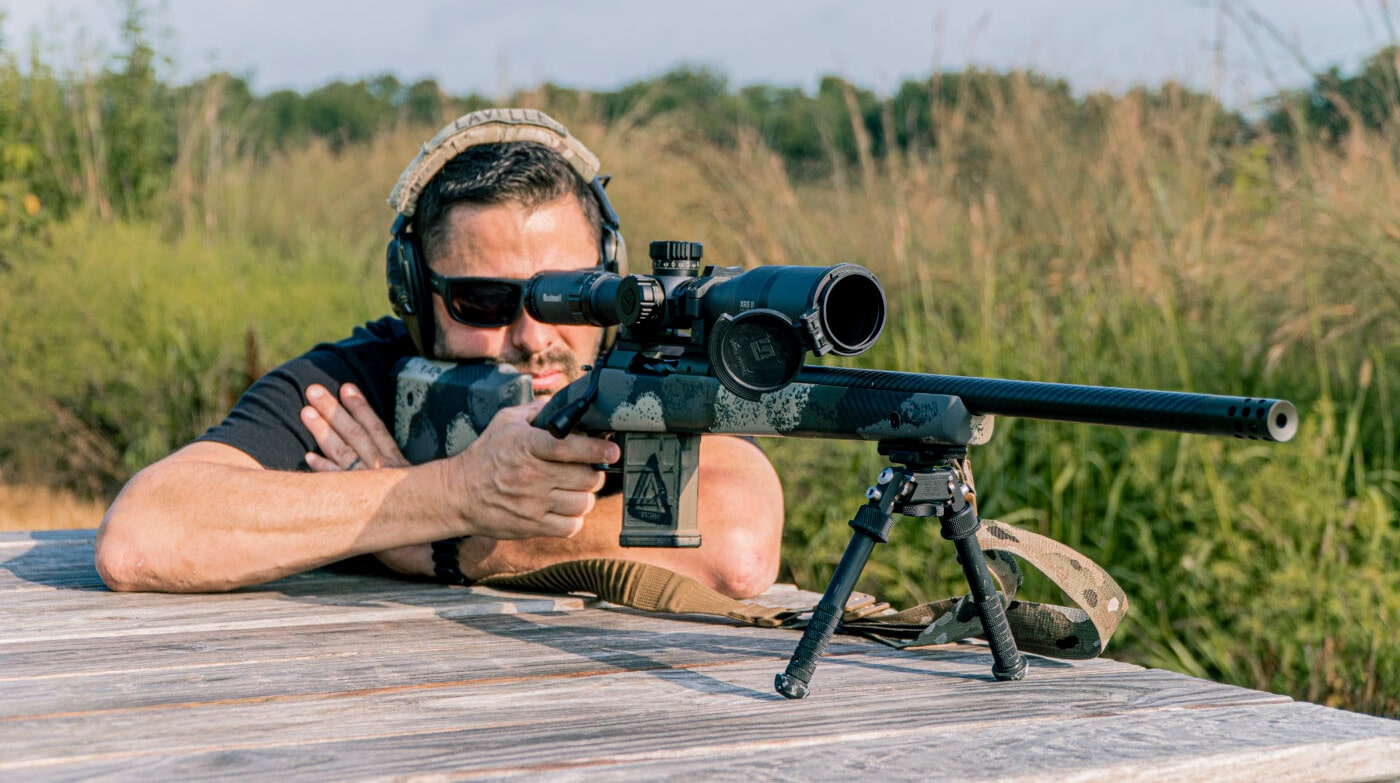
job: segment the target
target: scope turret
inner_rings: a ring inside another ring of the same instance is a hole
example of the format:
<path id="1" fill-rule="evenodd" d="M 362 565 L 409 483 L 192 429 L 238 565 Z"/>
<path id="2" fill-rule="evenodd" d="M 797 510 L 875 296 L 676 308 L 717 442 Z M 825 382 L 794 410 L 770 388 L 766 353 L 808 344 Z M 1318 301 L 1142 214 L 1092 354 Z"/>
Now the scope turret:
<path id="1" fill-rule="evenodd" d="M 703 255 L 703 244 L 695 242 L 660 240 L 651 242 L 649 246 L 649 255 L 652 261 L 654 274 L 661 275 L 672 272 L 694 275 L 699 273 L 699 263 Z"/>

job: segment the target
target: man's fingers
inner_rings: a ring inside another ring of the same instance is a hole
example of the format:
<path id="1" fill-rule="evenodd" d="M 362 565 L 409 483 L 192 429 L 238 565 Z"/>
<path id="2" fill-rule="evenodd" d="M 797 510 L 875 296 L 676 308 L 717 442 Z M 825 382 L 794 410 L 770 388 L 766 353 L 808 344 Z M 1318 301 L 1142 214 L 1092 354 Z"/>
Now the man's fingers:
<path id="1" fill-rule="evenodd" d="M 330 422 L 315 407 L 307 406 L 301 409 L 301 419 L 316 442 L 322 454 L 341 468 L 349 464 L 358 456 L 352 447 L 342 439 Z"/>
<path id="2" fill-rule="evenodd" d="M 312 384 L 307 391 L 307 397 L 310 404 L 331 426 L 337 435 L 353 449 L 356 455 L 372 453 L 373 444 L 367 431 L 341 403 L 323 387 Z"/>
<path id="3" fill-rule="evenodd" d="M 341 388 L 341 398 L 337 399 L 325 387 L 314 384 L 307 388 L 307 397 L 312 417 L 304 412 L 303 418 L 322 452 L 345 469 L 391 467 L 403 466 L 408 464 L 381 420 L 360 390 L 352 384 L 344 384 Z M 311 421 L 320 418 L 324 425 L 313 427 Z"/>
<path id="4" fill-rule="evenodd" d="M 354 419 L 365 431 L 383 463 L 393 465 L 402 465 L 406 464 L 392 435 L 378 415 L 371 406 L 361 390 L 353 384 L 348 383 L 341 386 L 341 401 L 352 415 Z"/>
<path id="5" fill-rule="evenodd" d="M 503 409 L 497 413 L 509 411 L 511 415 L 521 417 L 524 421 L 532 423 L 534 419 L 539 412 L 548 402 L 548 398 L 537 398 L 528 403 Z"/>
<path id="6" fill-rule="evenodd" d="M 550 511 L 556 514 L 567 517 L 582 517 L 592 510 L 596 502 L 596 497 L 593 493 L 586 491 L 573 491 L 561 489 L 555 489 L 550 492 Z"/>
<path id="7" fill-rule="evenodd" d="M 344 470 L 339 464 L 321 455 L 314 452 L 309 452 L 304 456 L 308 466 L 314 472 L 330 472 Z"/>
<path id="8" fill-rule="evenodd" d="M 518 539 L 540 537 L 572 537 L 581 530 L 585 516 L 592 512 L 597 501 L 595 492 L 601 488 L 606 478 L 594 465 L 615 462 L 621 454 L 617 443 L 577 434 L 559 440 L 528 423 L 545 403 L 538 401 L 500 410 L 479 438 L 455 458 L 462 467 L 462 483 L 482 489 L 463 509 L 463 515 L 473 519 L 475 534 L 498 539 Z"/>
<path id="9" fill-rule="evenodd" d="M 562 465 L 555 471 L 551 473 L 551 486 L 559 490 L 571 492 L 586 493 L 593 493 L 600 484 L 599 477 L 604 474 L 586 465 L 571 465 Z"/>
<path id="10" fill-rule="evenodd" d="M 547 513 L 540 520 L 542 526 L 550 532 L 543 534 L 554 537 L 571 538 L 578 534 L 582 529 L 584 522 L 584 516 L 568 516 L 552 513 Z"/>
<path id="11" fill-rule="evenodd" d="M 612 442 L 576 434 L 570 435 L 563 439 L 557 439 L 545 432 L 540 431 L 537 436 L 531 438 L 530 445 L 531 454 L 540 459 L 556 462 L 579 463 L 591 465 L 603 463 L 611 464 L 620 457 L 620 447 Z"/>

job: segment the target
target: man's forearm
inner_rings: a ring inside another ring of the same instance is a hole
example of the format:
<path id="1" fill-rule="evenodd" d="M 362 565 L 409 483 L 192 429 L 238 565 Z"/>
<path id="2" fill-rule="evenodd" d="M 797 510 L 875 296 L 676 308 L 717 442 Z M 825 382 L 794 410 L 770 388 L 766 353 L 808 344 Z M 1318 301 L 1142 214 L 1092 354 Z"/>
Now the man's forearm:
<path id="1" fill-rule="evenodd" d="M 356 555 L 377 552 L 462 534 L 461 519 L 454 519 L 451 508 L 433 500 L 441 497 L 440 465 L 335 474 L 312 474 L 264 470 L 250 460 L 242 465 L 226 460 L 219 444 L 194 444 L 214 451 L 215 459 L 200 459 L 200 449 L 180 453 L 147 469 L 133 479 L 110 508 L 99 533 L 97 563 L 103 579 L 114 589 L 193 592 L 225 590 L 268 581 Z"/>
<path id="2" fill-rule="evenodd" d="M 321 473 L 296 473 L 265 470 L 244 453 L 220 444 L 197 443 L 138 474 L 110 508 L 98 537 L 97 566 L 105 582 L 114 589 L 192 592 L 225 590 L 265 582 L 359 554 L 374 553 L 388 567 L 403 574 L 430 575 L 434 572 L 429 541 L 470 535 L 460 548 L 459 568 L 469 577 L 525 571 L 560 561 L 594 557 L 623 557 L 665 566 L 733 596 L 753 595 L 770 585 L 776 575 L 782 523 L 782 493 L 771 467 L 755 447 L 736 439 L 718 436 L 704 440 L 701 473 L 700 522 L 707 546 L 697 550 L 621 549 L 617 541 L 621 516 L 621 497 L 602 498 L 586 513 L 586 521 L 573 537 L 553 535 L 498 539 L 501 525 L 490 527 L 468 518 L 483 505 L 464 477 L 477 473 L 452 469 L 448 460 L 413 467 Z"/>

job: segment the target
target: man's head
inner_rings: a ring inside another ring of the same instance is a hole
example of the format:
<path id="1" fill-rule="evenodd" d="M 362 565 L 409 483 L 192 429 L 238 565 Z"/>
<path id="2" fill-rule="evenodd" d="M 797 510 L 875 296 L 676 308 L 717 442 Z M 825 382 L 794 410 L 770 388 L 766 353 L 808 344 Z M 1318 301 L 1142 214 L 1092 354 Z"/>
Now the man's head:
<path id="1" fill-rule="evenodd" d="M 571 197 L 581 210 L 586 221 L 593 229 L 595 246 L 601 241 L 602 219 L 598 204 L 588 186 L 561 156 L 540 144 L 531 142 L 503 142 L 485 144 L 468 148 L 454 157 L 427 183 L 418 199 L 414 220 L 414 229 L 430 266 L 450 241 L 448 216 L 452 208 L 460 204 L 491 205 L 512 204 L 532 210 L 551 202 Z"/>
<path id="2" fill-rule="evenodd" d="M 596 357 L 601 333 L 595 328 L 536 323 L 519 307 L 521 284 L 537 271 L 593 268 L 609 255 L 610 241 L 616 238 L 616 220 L 596 180 L 597 160 L 553 120 L 535 111 L 495 110 L 464 116 L 429 142 L 401 178 L 389 202 L 400 212 L 388 256 L 390 298 L 424 353 L 437 358 L 459 360 L 482 358 L 510 363 L 535 376 L 537 394 L 556 392 L 580 374 L 580 367 Z"/>

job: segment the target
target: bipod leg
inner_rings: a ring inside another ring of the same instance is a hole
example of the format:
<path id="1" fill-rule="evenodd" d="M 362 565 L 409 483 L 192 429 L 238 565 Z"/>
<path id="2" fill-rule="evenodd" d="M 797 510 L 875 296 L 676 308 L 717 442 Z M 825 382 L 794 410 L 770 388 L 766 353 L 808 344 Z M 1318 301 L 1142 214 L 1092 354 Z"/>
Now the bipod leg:
<path id="1" fill-rule="evenodd" d="M 775 689 L 788 699 L 806 698 L 808 685 L 818 660 L 824 652 L 844 613 L 845 607 L 875 544 L 887 542 L 892 523 L 891 508 L 896 502 L 902 488 L 902 484 L 885 490 L 873 487 L 867 493 L 870 502 L 858 509 L 856 516 L 849 523 L 855 532 L 808 624 L 784 672 L 775 676 Z M 893 475 L 887 470 L 881 474 L 881 486 L 889 485 Z"/>
<path id="2" fill-rule="evenodd" d="M 942 527 L 941 536 L 954 542 L 958 558 L 970 587 L 973 599 L 994 659 L 993 673 L 996 680 L 1019 680 L 1024 677 L 1027 665 L 1024 656 L 1020 654 L 1006 618 L 1005 610 L 987 565 L 984 553 L 975 535 L 981 524 L 974 506 L 963 495 L 964 486 L 959 488 L 939 515 Z"/>

